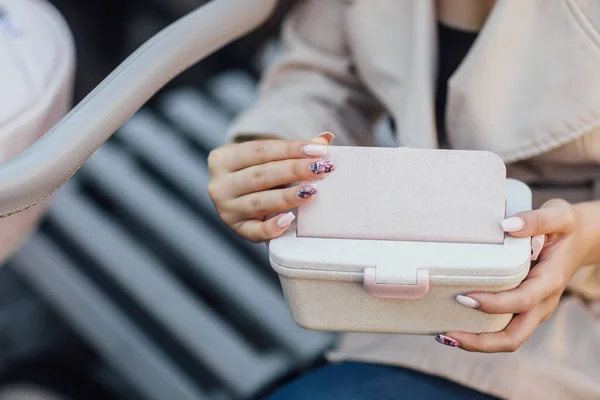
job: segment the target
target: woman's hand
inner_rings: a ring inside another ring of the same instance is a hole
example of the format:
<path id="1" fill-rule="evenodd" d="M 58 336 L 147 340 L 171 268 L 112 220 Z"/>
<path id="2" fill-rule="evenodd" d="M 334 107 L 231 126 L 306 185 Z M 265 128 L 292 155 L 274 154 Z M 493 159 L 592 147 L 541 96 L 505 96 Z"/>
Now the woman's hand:
<path id="1" fill-rule="evenodd" d="M 517 314 L 503 331 L 496 333 L 473 334 L 462 332 L 450 332 L 445 335 L 438 335 L 435 339 L 444 344 L 460 347 L 464 350 L 478 352 L 512 352 L 519 348 L 533 332 L 539 323 L 547 320 L 557 307 L 561 296 L 572 276 L 582 264 L 585 252 L 581 233 L 579 218 L 572 205 L 562 200 L 551 200 L 537 210 L 520 213 L 502 222 L 503 230 L 515 237 L 532 237 L 532 259 L 538 260 L 520 286 L 512 290 L 499 293 L 471 293 L 466 296 L 458 296 L 457 300 L 460 304 L 491 314 Z"/>
<path id="2" fill-rule="evenodd" d="M 269 216 L 297 207 L 316 195 L 316 186 L 308 182 L 297 187 L 285 187 L 297 182 L 318 180 L 334 169 L 332 164 L 321 159 L 327 152 L 327 147 L 335 137 L 329 132 L 320 135 L 311 141 L 261 140 L 225 145 L 214 150 L 209 154 L 208 161 L 211 179 L 208 185 L 208 192 L 220 216 L 227 225 L 242 237 L 254 242 L 264 242 L 279 236 L 284 232 L 294 219 L 294 215 L 290 212 L 273 217 Z"/>

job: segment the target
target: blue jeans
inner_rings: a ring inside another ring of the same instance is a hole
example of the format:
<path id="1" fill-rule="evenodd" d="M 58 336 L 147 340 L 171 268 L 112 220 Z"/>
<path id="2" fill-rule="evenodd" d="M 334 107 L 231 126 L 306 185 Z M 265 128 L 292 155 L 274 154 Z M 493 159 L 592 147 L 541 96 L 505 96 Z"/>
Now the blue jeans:
<path id="1" fill-rule="evenodd" d="M 281 388 L 266 398 L 270 400 L 323 400 L 327 399 L 362 400 L 428 400 L 432 399 L 459 400 L 493 400 L 497 398 L 473 390 L 445 379 L 402 368 L 373 364 L 350 362 L 343 362 L 322 367 L 305 375 Z"/>

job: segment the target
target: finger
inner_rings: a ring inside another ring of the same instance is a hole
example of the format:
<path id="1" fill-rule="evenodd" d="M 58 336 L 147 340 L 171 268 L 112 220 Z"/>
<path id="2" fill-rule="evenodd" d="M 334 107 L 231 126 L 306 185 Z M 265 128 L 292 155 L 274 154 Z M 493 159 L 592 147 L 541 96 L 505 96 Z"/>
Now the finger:
<path id="1" fill-rule="evenodd" d="M 308 181 L 321 179 L 328 174 L 334 171 L 334 166 L 332 162 L 319 159 L 298 160 L 294 159 L 277 161 L 250 167 L 230 174 L 225 177 L 225 185 L 229 191 L 228 195 L 231 197 L 237 197 L 251 193 L 262 191 L 302 181 Z"/>
<path id="2" fill-rule="evenodd" d="M 565 281 L 561 272 L 560 264 L 560 260 L 549 260 L 540 262 L 524 281 L 517 288 L 510 290 L 497 293 L 479 292 L 457 297 L 457 302 L 468 307 L 475 308 L 485 313 L 494 314 L 525 313 L 553 294 L 560 291 L 564 286 Z M 466 299 L 472 299 L 471 303 Z"/>
<path id="3" fill-rule="evenodd" d="M 294 214 L 291 212 L 278 215 L 269 219 L 264 221 L 255 219 L 253 220 L 246 220 L 240 223 L 237 229 L 237 233 L 241 236 L 253 242 L 258 243 L 266 242 L 268 247 L 269 241 L 279 236 L 285 232 L 295 218 Z"/>
<path id="4" fill-rule="evenodd" d="M 542 303 L 533 309 L 525 313 L 515 316 L 506 328 L 502 332 L 491 333 L 475 334 L 463 332 L 449 332 L 444 335 L 438 335 L 442 338 L 435 337 L 439 341 L 445 337 L 453 339 L 457 342 L 457 347 L 470 352 L 492 353 L 501 352 L 515 352 L 533 332 L 539 323 L 542 316 L 547 314 L 547 305 Z"/>
<path id="5" fill-rule="evenodd" d="M 307 141 L 297 140 L 292 141 L 286 140 L 258 140 L 228 145 L 220 147 L 212 151 L 209 155 L 209 165 L 218 165 L 219 171 L 232 172 L 253 166 L 273 161 L 289 159 L 296 159 L 312 157 L 322 157 L 326 155 L 328 146 Z"/>
<path id="6" fill-rule="evenodd" d="M 502 229 L 513 236 L 518 237 L 524 237 L 555 233 L 567 233 L 571 231 L 574 223 L 574 213 L 570 204 L 563 200 L 551 200 L 543 205 L 540 209 L 518 213 L 500 222 Z"/>
<path id="7" fill-rule="evenodd" d="M 314 182 L 305 183 L 300 185 L 288 188 L 270 190 L 248 194 L 235 199 L 231 204 L 231 210 L 236 213 L 240 219 L 258 219 L 267 215 L 284 211 L 297 207 L 311 200 L 317 193 L 317 188 Z"/>
<path id="8" fill-rule="evenodd" d="M 329 132 L 323 132 L 313 139 L 310 141 L 316 144 L 326 145 L 330 145 L 333 141 L 335 139 L 335 135 L 333 133 Z"/>
<path id="9" fill-rule="evenodd" d="M 551 318 L 554 312 L 557 308 L 560 302 L 561 298 L 561 294 L 559 294 L 555 296 L 548 300 L 549 303 L 548 308 L 549 309 L 543 317 L 539 323 L 544 322 Z"/>

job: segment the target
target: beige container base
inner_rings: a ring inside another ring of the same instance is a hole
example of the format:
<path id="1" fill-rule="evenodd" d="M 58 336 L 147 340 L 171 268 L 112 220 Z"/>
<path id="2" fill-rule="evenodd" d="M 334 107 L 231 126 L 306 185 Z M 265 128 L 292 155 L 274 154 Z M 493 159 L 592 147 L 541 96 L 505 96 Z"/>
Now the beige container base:
<path id="1" fill-rule="evenodd" d="M 298 276 L 293 277 L 285 276 L 281 273 L 288 268 L 274 267 L 278 270 L 285 297 L 292 314 L 298 325 L 312 330 L 382 333 L 424 334 L 436 334 L 455 330 L 478 333 L 502 331 L 513 317 L 509 314 L 497 315 L 488 314 L 459 305 L 455 300 L 456 295 L 477 291 L 498 292 L 512 289 L 518 286 L 527 273 L 517 276 L 499 278 L 499 284 L 491 286 L 468 283 L 469 279 L 458 280 L 453 284 L 435 284 L 435 277 L 429 292 L 424 298 L 416 300 L 403 300 L 379 298 L 371 295 L 364 289 L 360 274 L 349 281 L 311 279 Z"/>

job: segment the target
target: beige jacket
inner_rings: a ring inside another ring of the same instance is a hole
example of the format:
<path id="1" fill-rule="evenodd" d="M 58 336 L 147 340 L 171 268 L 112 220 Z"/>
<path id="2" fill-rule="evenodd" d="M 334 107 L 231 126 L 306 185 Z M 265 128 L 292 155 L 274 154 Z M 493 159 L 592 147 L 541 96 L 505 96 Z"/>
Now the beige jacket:
<path id="1" fill-rule="evenodd" d="M 582 189 L 556 189 L 535 191 L 536 205 L 553 196 L 578 202 L 600 197 L 600 143 L 600 0 L 498 0 L 476 42 L 448 84 L 447 127 L 450 144 L 454 148 L 496 151 L 509 165 L 509 175 L 528 182 L 551 181 L 588 184 Z M 398 144 L 410 147 L 437 148 L 433 101 L 436 66 L 435 2 L 431 0 L 305 0 L 290 14 L 283 28 L 283 55 L 262 80 L 259 102 L 235 119 L 228 136 L 233 142 L 254 135 L 271 135 L 292 139 L 308 139 L 325 130 L 335 132 L 337 145 L 374 145 L 373 124 L 385 113 L 396 119 Z M 402 365 L 445 377 L 497 396 L 514 399 L 600 399 L 600 300 L 600 269 L 593 266 L 580 270 L 570 286 L 580 297 L 564 300 L 555 314 L 516 353 L 491 355 L 466 353 L 441 346 L 428 336 L 346 334 L 330 360 L 358 360 Z"/>

